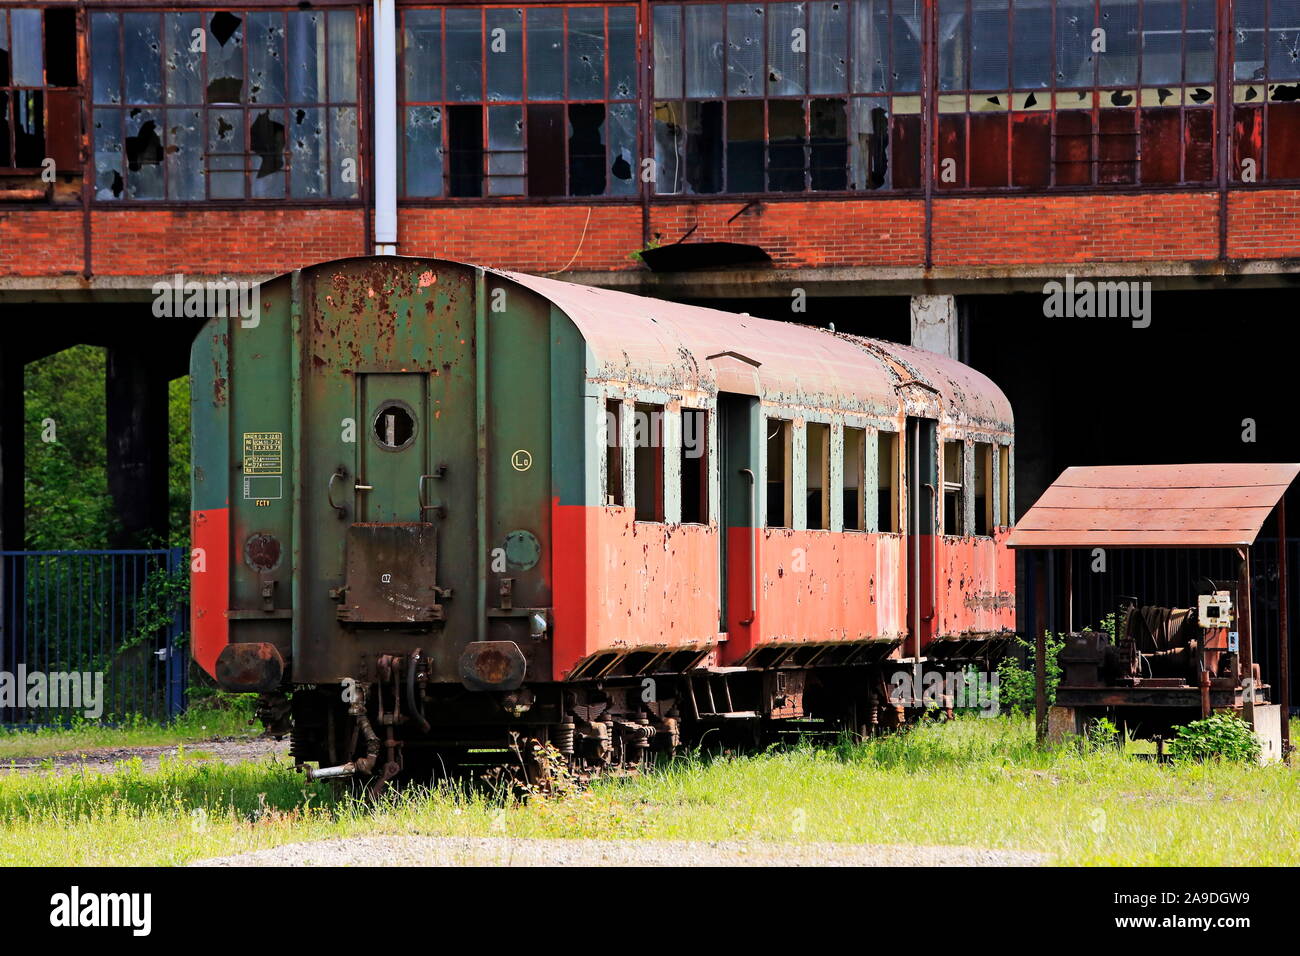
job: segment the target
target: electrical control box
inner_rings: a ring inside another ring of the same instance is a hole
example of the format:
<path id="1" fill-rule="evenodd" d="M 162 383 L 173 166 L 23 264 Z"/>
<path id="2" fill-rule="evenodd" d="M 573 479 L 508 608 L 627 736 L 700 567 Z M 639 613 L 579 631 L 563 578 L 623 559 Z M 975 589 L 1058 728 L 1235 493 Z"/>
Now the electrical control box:
<path id="1" fill-rule="evenodd" d="M 1232 599 L 1229 591 L 1217 591 L 1211 594 L 1201 594 L 1198 599 L 1198 623 L 1203 628 L 1227 628 L 1232 622 Z"/>

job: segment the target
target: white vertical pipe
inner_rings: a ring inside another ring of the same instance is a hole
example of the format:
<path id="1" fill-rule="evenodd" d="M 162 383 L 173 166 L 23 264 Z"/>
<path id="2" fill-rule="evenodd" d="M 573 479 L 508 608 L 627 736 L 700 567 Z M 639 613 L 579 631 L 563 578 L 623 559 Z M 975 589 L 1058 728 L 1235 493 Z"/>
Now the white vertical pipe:
<path id="1" fill-rule="evenodd" d="M 375 202 L 374 225 L 374 251 L 376 255 L 395 255 L 397 251 L 397 89 L 397 72 L 395 0 L 374 0 L 373 30 L 374 34 L 373 91 L 374 140 L 374 190 Z"/>

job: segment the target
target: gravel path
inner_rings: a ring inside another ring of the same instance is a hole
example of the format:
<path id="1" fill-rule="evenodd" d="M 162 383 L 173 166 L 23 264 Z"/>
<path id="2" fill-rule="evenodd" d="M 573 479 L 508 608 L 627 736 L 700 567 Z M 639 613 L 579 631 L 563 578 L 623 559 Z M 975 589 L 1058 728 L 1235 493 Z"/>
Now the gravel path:
<path id="1" fill-rule="evenodd" d="M 1034 866 L 1050 862 L 1046 854 L 967 847 L 816 843 L 796 844 L 730 841 L 601 840 L 419 837 L 385 837 L 338 839 L 291 844 L 234 856 L 197 861 L 192 866 Z"/>
<path id="2" fill-rule="evenodd" d="M 140 757 L 145 771 L 157 770 L 162 757 L 175 758 L 178 753 L 178 745 L 122 748 L 93 748 L 43 757 L 12 758 L 0 762 L 0 772 L 15 771 L 22 773 L 51 772 L 45 768 L 50 764 L 54 773 L 80 769 L 100 773 L 115 771 L 116 763 Z M 246 738 L 224 738 L 183 744 L 187 760 L 235 764 L 250 761 L 261 761 L 272 757 L 288 759 L 289 739 L 278 741 L 268 738 Z"/>

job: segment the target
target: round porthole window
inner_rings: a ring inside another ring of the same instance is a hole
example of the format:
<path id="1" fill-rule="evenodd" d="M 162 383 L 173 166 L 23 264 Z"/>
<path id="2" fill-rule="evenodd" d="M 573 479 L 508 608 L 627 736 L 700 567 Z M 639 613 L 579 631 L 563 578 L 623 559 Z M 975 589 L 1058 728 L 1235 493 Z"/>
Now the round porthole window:
<path id="1" fill-rule="evenodd" d="M 396 400 L 388 400 L 381 405 L 375 416 L 373 424 L 373 434 L 381 448 L 390 451 L 400 451 L 410 446 L 415 439 L 416 423 L 413 411 L 406 403 Z"/>

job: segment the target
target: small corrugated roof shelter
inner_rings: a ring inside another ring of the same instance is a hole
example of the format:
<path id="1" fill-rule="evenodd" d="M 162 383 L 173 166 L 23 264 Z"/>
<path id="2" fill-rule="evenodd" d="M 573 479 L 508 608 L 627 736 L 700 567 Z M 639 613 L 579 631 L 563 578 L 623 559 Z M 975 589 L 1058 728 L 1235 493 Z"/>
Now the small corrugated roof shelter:
<path id="1" fill-rule="evenodd" d="M 1239 618 L 1241 661 L 1247 674 L 1253 661 L 1250 596 L 1250 551 L 1268 518 L 1277 510 L 1279 551 L 1280 694 L 1283 752 L 1289 750 L 1289 638 L 1287 610 L 1285 495 L 1300 473 L 1300 463 L 1219 463 L 1199 464 L 1070 467 L 1064 471 L 1017 523 L 1008 540 L 1010 548 L 1049 552 L 1047 562 L 1049 580 L 1054 574 L 1053 550 L 1105 548 L 1222 548 L 1235 550 L 1241 557 L 1239 593 L 1243 595 Z M 1036 623 L 1039 736 L 1046 733 L 1045 673 L 1041 665 L 1045 652 L 1045 629 Z M 1067 560 L 1067 602 L 1072 587 Z"/>
<path id="2" fill-rule="evenodd" d="M 1066 469 L 1017 523 L 1008 541 L 1011 548 L 1176 547 L 1246 547 L 1254 543 L 1263 525 L 1300 472 L 1300 464 L 1227 464 L 1211 464 L 1073 467 Z"/>

